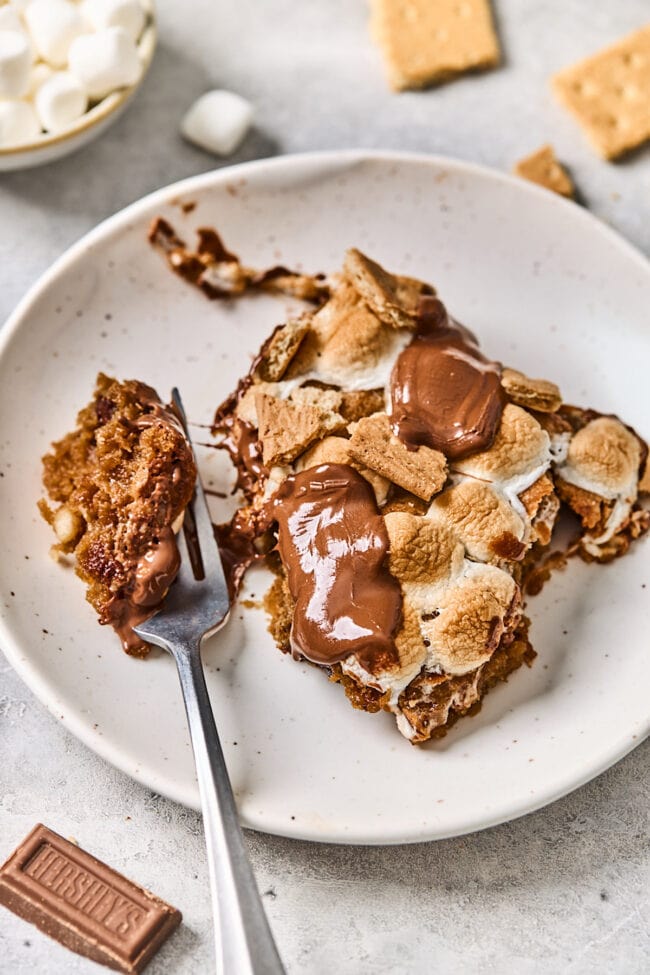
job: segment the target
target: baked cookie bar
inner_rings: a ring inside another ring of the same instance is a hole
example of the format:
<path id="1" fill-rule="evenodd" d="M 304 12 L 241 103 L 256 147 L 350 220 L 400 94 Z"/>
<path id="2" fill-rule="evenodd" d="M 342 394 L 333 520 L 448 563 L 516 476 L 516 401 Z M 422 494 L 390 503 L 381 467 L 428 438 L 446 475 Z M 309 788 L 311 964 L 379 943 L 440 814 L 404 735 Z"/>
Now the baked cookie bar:
<path id="1" fill-rule="evenodd" d="M 644 442 L 618 419 L 566 406 L 555 383 L 530 377 L 486 358 L 473 334 L 454 320 L 429 284 L 390 273 L 353 248 L 320 307 L 276 329 L 233 394 L 217 411 L 213 433 L 237 466 L 244 502 L 230 525 L 219 531 L 234 590 L 250 562 L 264 556 L 274 566 L 277 576 L 266 600 L 271 630 L 281 650 L 316 664 L 343 687 L 355 708 L 392 711 L 402 734 L 415 744 L 443 734 L 458 717 L 476 710 L 488 688 L 534 658 L 522 596 L 527 572 L 544 556 L 562 503 L 581 518 L 576 548 L 589 560 L 606 561 L 625 552 L 631 540 L 647 530 L 649 515 L 637 505 L 638 483 L 648 455 Z"/>

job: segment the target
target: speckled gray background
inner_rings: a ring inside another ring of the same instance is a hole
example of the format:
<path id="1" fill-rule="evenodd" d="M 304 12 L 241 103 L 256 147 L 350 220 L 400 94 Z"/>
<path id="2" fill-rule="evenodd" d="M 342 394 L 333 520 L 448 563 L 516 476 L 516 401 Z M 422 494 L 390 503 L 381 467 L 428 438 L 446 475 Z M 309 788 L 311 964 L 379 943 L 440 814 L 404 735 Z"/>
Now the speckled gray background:
<path id="1" fill-rule="evenodd" d="M 648 0 L 494 0 L 507 64 L 497 72 L 462 80 L 425 94 L 389 94 L 378 55 L 368 39 L 364 0 L 159 0 L 160 44 L 150 75 L 131 110 L 99 141 L 74 156 L 44 168 L 0 177 L 0 320 L 4 320 L 29 285 L 73 241 L 107 215 L 163 184 L 213 167 L 213 159 L 180 141 L 177 121 L 192 99 L 212 85 L 232 88 L 253 100 L 258 123 L 233 161 L 307 149 L 368 146 L 439 152 L 508 169 L 514 160 L 550 139 L 573 172 L 587 206 L 649 254 L 650 250 L 650 149 L 614 166 L 597 159 L 548 92 L 548 74 L 649 20 Z M 650 970 L 649 824 L 650 792 L 647 775 L 648 742 L 599 779 L 543 811 L 483 833 L 437 843 L 386 849 L 313 845 L 248 833 L 249 848 L 271 921 L 290 973 L 479 973 L 632 975 Z M 211 970 L 211 920 L 200 817 L 150 793 L 98 759 L 52 719 L 0 657 L 0 860 L 40 819 L 179 906 L 186 921 L 148 969 L 152 975 L 193 975 Z M 58 946 L 6 911 L 0 911 L 0 973 L 72 975 L 100 970 Z"/>

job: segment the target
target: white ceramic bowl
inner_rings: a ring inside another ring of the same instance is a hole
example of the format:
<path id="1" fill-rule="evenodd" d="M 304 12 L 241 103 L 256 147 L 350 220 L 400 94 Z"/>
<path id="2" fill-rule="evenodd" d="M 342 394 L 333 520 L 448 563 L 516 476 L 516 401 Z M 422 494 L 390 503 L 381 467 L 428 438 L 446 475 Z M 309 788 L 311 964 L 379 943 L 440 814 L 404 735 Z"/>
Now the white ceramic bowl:
<path id="1" fill-rule="evenodd" d="M 48 163 L 72 153 L 93 140 L 109 127 L 123 112 L 141 85 L 153 58 L 157 39 L 155 16 L 152 5 L 147 4 L 147 20 L 137 45 L 142 68 L 140 77 L 135 84 L 112 92 L 96 104 L 64 132 L 53 134 L 43 134 L 37 139 L 25 145 L 0 149 L 0 172 L 33 167 Z"/>

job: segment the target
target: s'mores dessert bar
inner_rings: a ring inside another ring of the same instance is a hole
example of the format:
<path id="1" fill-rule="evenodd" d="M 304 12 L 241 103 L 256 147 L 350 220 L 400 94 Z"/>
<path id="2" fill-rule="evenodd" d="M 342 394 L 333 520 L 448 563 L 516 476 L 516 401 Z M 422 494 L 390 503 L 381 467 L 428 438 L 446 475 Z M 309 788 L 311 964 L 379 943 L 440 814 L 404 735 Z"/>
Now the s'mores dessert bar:
<path id="1" fill-rule="evenodd" d="M 264 557 L 276 573 L 266 601 L 271 631 L 280 649 L 316 665 L 341 686 L 356 709 L 393 712 L 402 735 L 415 744 L 443 735 L 460 716 L 474 712 L 491 686 L 535 658 L 523 609 L 527 576 L 546 555 L 561 504 L 577 515 L 578 534 L 571 550 L 600 563 L 621 555 L 648 528 L 650 516 L 636 501 L 648 451 L 640 436 L 618 419 L 564 404 L 555 383 L 531 378 L 486 357 L 473 334 L 450 315 L 430 284 L 388 272 L 356 249 L 348 250 L 341 273 L 327 280 L 328 295 L 318 307 L 274 330 L 234 392 L 217 410 L 213 428 L 217 444 L 230 452 L 244 499 L 231 524 L 219 528 L 219 538 L 235 591 L 248 565 Z"/>
<path id="2" fill-rule="evenodd" d="M 119 382 L 100 373 L 91 402 L 78 414 L 76 429 L 57 442 L 43 459 L 43 482 L 50 501 L 40 501 L 40 511 L 55 533 L 57 540 L 51 551 L 55 558 L 72 556 L 78 576 L 87 584 L 87 598 L 97 612 L 100 623 L 113 625 L 127 654 L 145 656 L 149 649 L 132 628 L 157 612 L 181 564 L 175 537 L 195 487 L 196 469 L 192 450 L 172 408 L 164 405 L 152 388 L 138 381 Z"/>

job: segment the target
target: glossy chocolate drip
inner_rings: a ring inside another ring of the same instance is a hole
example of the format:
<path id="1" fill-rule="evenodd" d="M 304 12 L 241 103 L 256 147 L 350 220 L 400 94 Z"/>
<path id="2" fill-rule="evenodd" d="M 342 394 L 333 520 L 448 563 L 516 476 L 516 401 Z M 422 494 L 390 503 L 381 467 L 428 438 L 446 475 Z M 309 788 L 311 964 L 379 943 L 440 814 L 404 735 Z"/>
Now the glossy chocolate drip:
<path id="1" fill-rule="evenodd" d="M 135 580 L 131 597 L 131 601 L 140 607 L 155 607 L 160 603 L 177 574 L 180 567 L 180 556 L 172 528 L 165 528 L 158 532 L 157 540 L 147 552 L 139 559 L 135 573 Z"/>
<path id="2" fill-rule="evenodd" d="M 397 662 L 397 652 L 393 637 L 401 621 L 402 598 L 399 585 L 385 566 L 388 538 L 371 486 L 357 471 L 345 465 L 327 464 L 288 477 L 273 499 L 273 514 L 279 525 L 278 549 L 287 574 L 289 587 L 296 604 L 291 638 L 294 651 L 318 664 L 331 665 L 354 653 L 362 667 L 372 673 Z"/>
<path id="3" fill-rule="evenodd" d="M 268 476 L 268 470 L 264 465 L 262 461 L 261 449 L 257 430 L 245 421 L 233 415 L 221 421 L 221 425 L 213 429 L 222 434 L 222 439 L 217 443 L 213 445 L 216 449 L 222 449 L 227 451 L 237 472 L 236 488 L 248 493 L 255 491 L 263 480 Z"/>
<path id="4" fill-rule="evenodd" d="M 477 451 L 488 449 L 493 443 L 506 399 L 500 382 L 501 366 L 482 355 L 474 337 L 467 329 L 450 319 L 443 304 L 436 298 L 426 297 L 421 299 L 417 333 L 413 340 L 399 355 L 391 376 L 392 427 L 396 435 L 410 447 L 425 445 L 441 451 L 450 459 L 457 459 Z"/>

